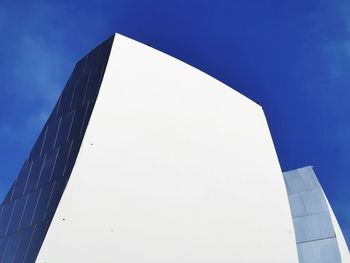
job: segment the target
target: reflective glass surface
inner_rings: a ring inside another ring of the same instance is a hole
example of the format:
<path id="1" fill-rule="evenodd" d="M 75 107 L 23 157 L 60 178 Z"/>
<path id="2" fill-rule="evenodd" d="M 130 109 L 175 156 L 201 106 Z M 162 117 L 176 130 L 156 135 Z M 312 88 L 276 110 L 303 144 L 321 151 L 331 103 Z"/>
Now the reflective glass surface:
<path id="1" fill-rule="evenodd" d="M 49 220 L 40 223 L 35 225 L 34 230 L 32 234 L 30 242 L 25 254 L 24 261 L 25 262 L 30 263 L 35 262 L 38 253 L 42 243 L 45 237 L 49 224 Z"/>
<path id="2" fill-rule="evenodd" d="M 14 258 L 15 257 L 19 242 L 20 242 L 20 237 L 21 237 L 19 233 L 17 233 L 13 235 L 7 237 L 7 243 L 6 248 L 3 253 L 2 260 L 2 262 L 13 262 Z"/>
<path id="3" fill-rule="evenodd" d="M 54 181 L 54 180 L 58 179 L 63 176 L 63 172 L 67 161 L 70 148 L 70 144 L 64 144 L 59 147 L 58 152 L 56 159 L 56 164 L 58 165 L 55 165 L 50 178 L 50 182 Z"/>
<path id="4" fill-rule="evenodd" d="M 64 116 L 70 111 L 70 107 L 72 99 L 73 89 L 71 86 L 66 86 L 66 87 L 63 92 L 60 99 L 59 108 L 57 114 L 59 116 Z"/>
<path id="5" fill-rule="evenodd" d="M 51 192 L 52 192 L 53 184 L 48 184 L 50 185 L 46 185 L 42 188 L 41 189 L 37 204 L 33 218 L 32 223 L 33 224 L 35 224 L 43 220 L 44 218 L 44 216 L 47 210 L 48 204 L 48 200 L 50 200 Z"/>
<path id="6" fill-rule="evenodd" d="M 0 260 L 1 260 L 6 248 L 7 243 L 7 239 L 3 238 L 4 239 L 0 239 Z"/>
<path id="7" fill-rule="evenodd" d="M 17 248 L 16 254 L 14 258 L 14 262 L 12 263 L 19 263 L 23 262 L 28 246 L 29 248 L 30 241 L 34 230 L 34 226 L 33 228 L 27 228 L 20 232 L 21 238 Z"/>
<path id="8" fill-rule="evenodd" d="M 52 151 L 46 154 L 45 157 L 41 175 L 38 181 L 38 187 L 40 187 L 50 182 L 51 176 L 52 178 L 52 173 L 56 162 L 59 149 L 60 148 L 57 148 Z"/>
<path id="9" fill-rule="evenodd" d="M 43 146 L 42 153 L 46 153 L 54 149 L 56 138 L 58 131 L 58 130 L 60 123 L 60 119 L 54 121 L 53 122 L 48 124 L 48 126 L 46 134 L 45 141 Z"/>
<path id="10" fill-rule="evenodd" d="M 57 137 L 56 143 L 57 145 L 61 145 L 67 142 L 68 137 L 72 122 L 74 114 L 74 111 L 71 112 L 66 115 L 67 116 L 62 117 L 62 122 L 61 120 L 59 131 Z"/>
<path id="11" fill-rule="evenodd" d="M 32 162 L 28 180 L 26 186 L 25 193 L 27 193 L 36 189 L 38 182 L 39 179 L 41 174 L 43 163 L 44 158 L 43 157 L 39 157 L 39 158 L 35 160 Z"/>
<path id="12" fill-rule="evenodd" d="M 14 199 L 18 197 L 23 195 L 27 182 L 31 166 L 31 163 L 25 163 L 22 168 L 15 182 L 14 193 L 13 191 L 12 199 Z"/>
<path id="13" fill-rule="evenodd" d="M 27 195 L 26 195 L 19 198 L 15 201 L 15 206 L 12 214 L 10 219 L 8 228 L 7 233 L 13 233 L 17 231 L 19 227 L 20 221 L 21 220 L 25 204 L 26 204 L 27 199 Z"/>
<path id="14" fill-rule="evenodd" d="M 9 222 L 9 220 L 11 216 L 14 206 L 15 202 L 11 202 L 9 203 L 3 207 L 0 219 L 0 235 L 2 236 L 6 235 L 7 229 Z"/>
<path id="15" fill-rule="evenodd" d="M 46 134 L 47 126 L 45 125 L 38 138 L 35 144 L 30 153 L 28 161 L 30 161 L 35 158 L 36 158 L 41 155 L 41 153 Z"/>
<path id="16" fill-rule="evenodd" d="M 85 131 L 96 100 L 113 41 L 114 36 L 112 36 L 79 61 L 76 65 L 52 112 L 38 138 L 14 183 L 0 206 L 0 263 L 7 262 L 19 262 L 34 263 L 36 258 L 69 178 L 77 157 Z"/>
<path id="17" fill-rule="evenodd" d="M 27 200 L 20 223 L 20 228 L 18 229 L 22 229 L 30 225 L 31 225 L 34 213 L 35 213 L 35 209 L 36 209 L 41 189 L 38 190 L 30 193 L 29 193 L 27 197 Z"/>

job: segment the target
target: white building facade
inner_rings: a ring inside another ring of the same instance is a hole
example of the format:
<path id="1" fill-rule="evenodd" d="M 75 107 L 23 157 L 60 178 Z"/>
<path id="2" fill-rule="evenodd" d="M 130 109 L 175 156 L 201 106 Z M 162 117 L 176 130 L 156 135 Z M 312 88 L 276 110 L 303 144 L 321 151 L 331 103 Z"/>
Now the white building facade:
<path id="1" fill-rule="evenodd" d="M 260 106 L 217 80 L 194 68 L 161 52 L 123 36 L 116 34 L 96 48 L 78 63 L 35 146 L 22 168 L 19 176 L 0 207 L 0 262 L 121 262 L 125 263 L 148 262 L 216 263 L 233 262 L 298 263 L 298 237 L 295 233 L 294 209 L 290 209 L 287 190 L 265 117 Z"/>

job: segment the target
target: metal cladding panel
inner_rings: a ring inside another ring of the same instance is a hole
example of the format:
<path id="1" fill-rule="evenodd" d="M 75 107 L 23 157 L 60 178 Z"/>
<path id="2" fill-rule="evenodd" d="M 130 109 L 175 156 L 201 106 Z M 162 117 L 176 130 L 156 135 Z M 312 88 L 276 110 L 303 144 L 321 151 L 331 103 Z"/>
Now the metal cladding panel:
<path id="1" fill-rule="evenodd" d="M 342 262 L 339 252 L 338 244 L 336 238 L 332 238 L 328 239 L 323 239 L 317 240 L 313 242 L 306 242 L 298 244 L 299 263 L 329 263 Z"/>
<path id="2" fill-rule="evenodd" d="M 335 237 L 335 235 L 332 223 L 329 212 L 324 212 L 296 218 L 293 219 L 295 230 L 297 243 L 306 242 L 322 239 L 331 238 Z"/>
<path id="3" fill-rule="evenodd" d="M 78 62 L 50 116 L 11 188 L 0 206 L 0 254 L 0 262 L 23 263 L 30 263 L 35 262 L 36 258 L 72 170 L 97 96 L 113 41 L 113 36 L 94 49 Z"/>
<path id="4" fill-rule="evenodd" d="M 307 214 L 314 214 L 323 212 L 328 211 L 328 207 L 322 191 L 320 187 L 316 189 L 300 193 L 301 196 L 303 201 L 304 206 L 307 212 Z"/>
<path id="5" fill-rule="evenodd" d="M 288 194 L 293 194 L 317 188 L 319 185 L 318 181 L 312 169 L 310 172 L 310 170 L 303 168 L 301 168 L 301 169 L 289 171 L 284 173 L 284 176 Z"/>
<path id="6" fill-rule="evenodd" d="M 302 168 L 284 173 L 284 178 L 288 194 L 289 201 L 292 214 L 298 251 L 299 263 L 334 263 L 338 262 L 349 263 L 348 258 L 349 254 L 342 236 L 340 229 L 321 187 L 311 166 Z M 339 250 L 338 242 L 341 242 L 345 248 Z"/>
<path id="7" fill-rule="evenodd" d="M 297 262 L 297 252 L 291 215 L 282 175 L 263 111 L 260 106 L 218 81 L 184 63 L 142 44 L 119 35 L 116 35 L 100 91 L 73 171 L 40 252 L 37 262 L 113 262 L 134 263 L 145 262 L 218 263 L 231 262 L 288 263 Z"/>

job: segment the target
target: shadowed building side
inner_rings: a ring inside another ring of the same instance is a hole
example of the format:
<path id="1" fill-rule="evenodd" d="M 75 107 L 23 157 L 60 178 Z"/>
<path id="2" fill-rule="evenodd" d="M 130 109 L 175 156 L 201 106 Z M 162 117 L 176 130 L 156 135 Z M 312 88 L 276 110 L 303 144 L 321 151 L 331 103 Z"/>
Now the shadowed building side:
<path id="1" fill-rule="evenodd" d="M 76 160 L 87 125 L 99 91 L 100 86 L 108 60 L 114 36 L 112 36 L 93 50 L 78 62 L 73 71 L 61 95 L 28 157 L 25 161 L 13 185 L 0 206 L 0 262 L 26 262 L 31 263 L 35 261 L 64 190 Z"/>

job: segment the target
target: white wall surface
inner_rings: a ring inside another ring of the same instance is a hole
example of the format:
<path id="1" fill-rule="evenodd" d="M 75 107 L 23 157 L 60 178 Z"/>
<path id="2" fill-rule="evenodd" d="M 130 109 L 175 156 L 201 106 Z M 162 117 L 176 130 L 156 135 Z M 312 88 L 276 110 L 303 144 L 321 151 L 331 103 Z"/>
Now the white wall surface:
<path id="1" fill-rule="evenodd" d="M 344 237 L 341 229 L 335 215 L 331 206 L 325 194 L 326 193 L 323 193 L 325 197 L 328 207 L 328 208 L 330 212 L 331 218 L 335 233 L 338 244 L 341 257 L 342 263 L 350 263 L 350 256 L 348 247 Z"/>
<path id="2" fill-rule="evenodd" d="M 282 175 L 266 121 L 261 107 L 225 85 L 205 74 L 169 56 L 120 35 L 116 35 L 109 62 L 97 101 L 76 163 L 70 179 L 36 262 L 61 262 L 186 263 L 209 263 L 240 262 L 279 263 L 298 262 L 293 226 Z"/>

